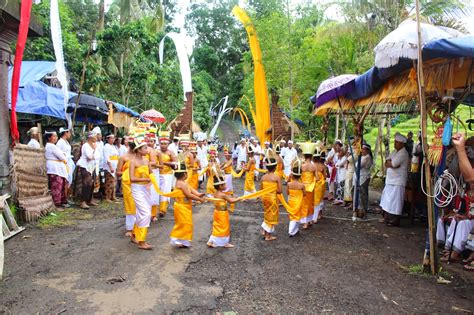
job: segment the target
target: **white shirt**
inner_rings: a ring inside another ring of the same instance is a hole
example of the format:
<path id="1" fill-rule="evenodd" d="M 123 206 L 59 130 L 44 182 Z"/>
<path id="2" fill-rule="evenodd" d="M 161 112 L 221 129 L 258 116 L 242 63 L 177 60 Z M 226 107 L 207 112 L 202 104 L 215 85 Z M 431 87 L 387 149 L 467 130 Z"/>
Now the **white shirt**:
<path id="1" fill-rule="evenodd" d="M 361 158 L 361 163 L 360 174 L 359 185 L 362 185 L 366 180 L 370 178 L 370 171 L 373 164 L 372 158 L 368 153 L 366 156 L 362 155 Z M 356 178 L 357 166 L 353 176 L 353 186 L 356 186 Z M 356 166 L 358 163 L 357 161 Z"/>
<path id="2" fill-rule="evenodd" d="M 295 148 L 293 146 L 290 150 L 290 148 L 286 148 L 283 158 L 283 160 L 285 167 L 290 166 L 291 166 L 292 161 L 297 157 L 297 152 Z"/>
<path id="3" fill-rule="evenodd" d="M 174 153 L 175 156 L 178 156 L 178 145 L 173 142 L 170 145 L 169 143 L 168 150 L 169 150 Z"/>
<path id="4" fill-rule="evenodd" d="M 280 157 L 283 159 L 288 148 L 289 147 L 281 147 L 280 153 Z"/>
<path id="5" fill-rule="evenodd" d="M 105 161 L 103 153 L 104 147 L 104 142 L 100 141 L 97 141 L 96 144 L 96 151 L 99 155 L 98 163 L 100 168 L 103 168 Z"/>
<path id="6" fill-rule="evenodd" d="M 328 161 L 332 158 L 333 158 L 333 162 L 335 162 L 334 160 L 336 156 L 335 155 L 336 153 L 333 147 L 328 153 L 326 159 L 326 161 Z"/>
<path id="7" fill-rule="evenodd" d="M 98 165 L 99 161 L 100 161 L 101 155 L 97 149 L 96 147 L 95 151 L 87 142 L 82 145 L 80 158 L 77 163 L 77 166 L 79 166 L 86 169 L 88 172 L 92 174 Z"/>
<path id="8" fill-rule="evenodd" d="M 61 177 L 68 178 L 68 171 L 65 163 L 66 159 L 65 155 L 56 145 L 51 143 L 47 143 L 45 147 L 46 169 L 48 174 L 56 175 Z"/>
<path id="9" fill-rule="evenodd" d="M 111 170 L 109 166 L 108 162 L 112 165 L 112 169 L 115 175 L 115 172 L 117 167 L 119 155 L 117 148 L 113 145 L 106 143 L 103 150 L 105 163 L 104 164 L 103 169 L 111 173 Z"/>
<path id="10" fill-rule="evenodd" d="M 335 165 L 337 169 L 336 178 L 337 178 L 337 182 L 339 183 L 345 180 L 345 178 L 347 170 L 345 166 L 345 165 L 347 161 L 347 156 L 342 156 L 344 157 L 338 157 L 337 162 L 335 162 Z"/>
<path id="11" fill-rule="evenodd" d="M 398 151 L 394 150 L 389 156 L 386 160 L 391 160 L 392 166 L 397 168 L 387 168 L 386 183 L 385 181 L 386 186 L 387 184 L 399 186 L 406 186 L 408 170 L 409 161 L 409 155 L 406 149 L 402 147 L 402 149 Z"/>
<path id="12" fill-rule="evenodd" d="M 197 147 L 197 154 L 196 156 L 200 163 L 200 165 L 202 169 L 208 166 L 209 162 L 208 161 L 208 147 L 204 145 L 202 147 L 198 146 Z"/>
<path id="13" fill-rule="evenodd" d="M 37 140 L 32 138 L 32 140 L 31 138 L 27 145 L 32 148 L 39 149 L 41 148 L 40 144 Z"/>
<path id="14" fill-rule="evenodd" d="M 242 162 L 247 162 L 247 153 L 246 146 L 238 145 L 236 150 L 238 162 L 240 164 Z"/>
<path id="15" fill-rule="evenodd" d="M 60 138 L 56 144 L 56 145 L 65 155 L 67 159 L 72 158 L 71 152 L 72 150 L 70 143 L 62 138 Z"/>

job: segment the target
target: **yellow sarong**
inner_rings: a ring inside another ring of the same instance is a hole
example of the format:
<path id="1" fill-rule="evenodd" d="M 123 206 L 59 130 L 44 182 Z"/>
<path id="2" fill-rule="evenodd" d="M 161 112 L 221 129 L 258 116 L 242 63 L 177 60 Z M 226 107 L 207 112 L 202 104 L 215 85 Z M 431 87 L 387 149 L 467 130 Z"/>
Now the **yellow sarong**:
<path id="1" fill-rule="evenodd" d="M 251 164 L 249 168 L 246 172 L 245 178 L 244 189 L 245 192 L 251 192 L 255 191 L 255 185 L 254 180 L 255 176 L 255 172 L 254 172 L 256 168 L 255 164 Z"/>
<path id="2" fill-rule="evenodd" d="M 180 189 L 174 191 L 179 193 L 175 196 L 174 209 L 174 217 L 175 223 L 170 235 L 170 238 L 180 241 L 192 241 L 193 233 L 192 210 L 192 204 L 191 200 L 187 199 L 184 194 Z"/>
<path id="3" fill-rule="evenodd" d="M 314 191 L 314 206 L 316 206 L 320 204 L 324 197 L 324 194 L 326 190 L 326 179 L 322 172 L 318 172 L 318 174 L 319 180 L 315 182 Z"/>
<path id="4" fill-rule="evenodd" d="M 302 172 L 301 181 L 305 185 L 306 189 L 306 193 L 302 203 L 301 211 L 301 215 L 302 223 L 309 223 L 304 220 L 313 215 L 314 211 L 314 181 L 315 177 L 314 172 L 307 171 Z"/>
<path id="5" fill-rule="evenodd" d="M 301 190 L 289 189 L 288 202 L 291 211 L 288 211 L 289 215 L 289 220 L 292 221 L 300 221 L 301 219 L 301 208 L 303 197 L 303 191 Z"/>
<path id="6" fill-rule="evenodd" d="M 271 227 L 274 225 L 278 224 L 279 209 L 277 201 L 277 196 L 276 191 L 278 183 L 272 182 L 268 182 L 262 181 L 263 189 L 270 188 L 274 188 L 276 192 L 268 193 L 262 196 L 262 200 L 264 211 L 264 223 Z"/>
<path id="7" fill-rule="evenodd" d="M 213 225 L 212 236 L 219 237 L 226 237 L 230 236 L 230 232 L 229 213 L 227 210 L 227 201 L 223 200 L 215 203 L 215 208 L 213 218 Z"/>
<path id="8" fill-rule="evenodd" d="M 136 211 L 135 204 L 132 195 L 129 169 L 130 161 L 125 161 L 123 165 L 122 172 L 122 188 L 124 204 L 124 210 L 126 215 L 134 215 Z"/>

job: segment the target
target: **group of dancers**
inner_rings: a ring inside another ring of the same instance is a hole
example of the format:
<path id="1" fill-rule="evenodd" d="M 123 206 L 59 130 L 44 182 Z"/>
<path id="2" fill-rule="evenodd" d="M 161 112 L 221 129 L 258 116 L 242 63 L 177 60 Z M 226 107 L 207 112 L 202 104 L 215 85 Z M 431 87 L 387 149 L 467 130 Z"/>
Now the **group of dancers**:
<path id="1" fill-rule="evenodd" d="M 239 172 L 234 171 L 232 153 L 226 146 L 224 150 L 225 161 L 220 164 L 217 154 L 217 147 L 210 145 L 208 150 L 209 162 L 206 167 L 201 167 L 197 156 L 198 152 L 196 143 L 187 139 L 182 139 L 179 143 L 180 154 L 169 148 L 170 141 L 169 133 L 160 131 L 158 135 L 159 145 L 155 147 L 155 142 L 146 136 L 134 136 L 130 139 L 129 152 L 120 158 L 116 174 L 121 176 L 124 202 L 126 235 L 140 249 L 149 250 L 153 248 L 147 241 L 147 233 L 151 222 L 166 215 L 170 202 L 170 198 L 174 198 L 174 225 L 170 235 L 170 244 L 180 248 L 190 247 L 193 237 L 192 205 L 207 202 L 213 203 L 214 208 L 212 232 L 206 246 L 231 248 L 229 212 L 233 212 L 236 203 L 258 198 L 262 200 L 263 210 L 262 236 L 267 241 L 276 240 L 275 227 L 279 222 L 279 209 L 282 205 L 288 213 L 290 222 L 288 232 L 290 238 L 299 232 L 299 228 L 306 229 L 319 221 L 324 205 L 323 199 L 326 188 L 327 169 L 324 163 L 325 157 L 324 148 L 314 143 L 300 143 L 303 158 L 297 157 L 291 162 L 291 173 L 287 177 L 283 172 L 284 166 L 281 158 L 279 145 L 266 149 L 263 161 L 263 169 L 258 168 L 255 159 L 256 150 L 251 144 L 247 145 L 248 160 Z M 239 197 L 235 196 L 232 182 L 233 178 L 240 177 L 245 173 L 244 195 Z M 207 174 L 206 192 L 199 192 L 199 178 Z M 255 187 L 255 171 L 265 173 L 261 178 L 259 190 Z M 283 196 L 283 182 L 287 183 L 286 187 L 288 202 Z"/>

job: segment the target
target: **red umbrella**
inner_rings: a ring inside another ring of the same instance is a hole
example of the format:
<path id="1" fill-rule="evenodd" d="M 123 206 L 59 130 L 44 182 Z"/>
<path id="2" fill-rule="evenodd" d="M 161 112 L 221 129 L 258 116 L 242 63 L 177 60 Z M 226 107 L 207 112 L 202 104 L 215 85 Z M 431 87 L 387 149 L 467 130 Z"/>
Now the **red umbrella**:
<path id="1" fill-rule="evenodd" d="M 151 109 L 152 110 L 147 110 L 143 112 L 140 116 L 146 119 L 156 123 L 164 123 L 166 120 L 162 113 L 158 112 L 157 110 Z"/>

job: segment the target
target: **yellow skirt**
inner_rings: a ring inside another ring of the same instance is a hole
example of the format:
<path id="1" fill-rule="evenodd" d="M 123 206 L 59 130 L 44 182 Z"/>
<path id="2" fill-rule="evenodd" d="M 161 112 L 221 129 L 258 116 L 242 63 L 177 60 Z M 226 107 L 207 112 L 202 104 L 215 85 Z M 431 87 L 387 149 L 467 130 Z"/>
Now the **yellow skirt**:
<path id="1" fill-rule="evenodd" d="M 174 215 L 175 223 L 170 235 L 170 238 L 180 240 L 191 241 L 193 236 L 192 208 L 192 203 L 180 203 L 175 200 L 174 207 Z"/>
<path id="2" fill-rule="evenodd" d="M 129 183 L 122 182 L 122 190 L 123 194 L 124 206 L 125 214 L 128 215 L 134 215 L 136 212 L 135 204 L 132 195 L 131 187 Z"/>
<path id="3" fill-rule="evenodd" d="M 230 236 L 229 212 L 227 211 L 214 210 L 213 225 L 212 236 L 219 237 L 225 237 Z"/>

